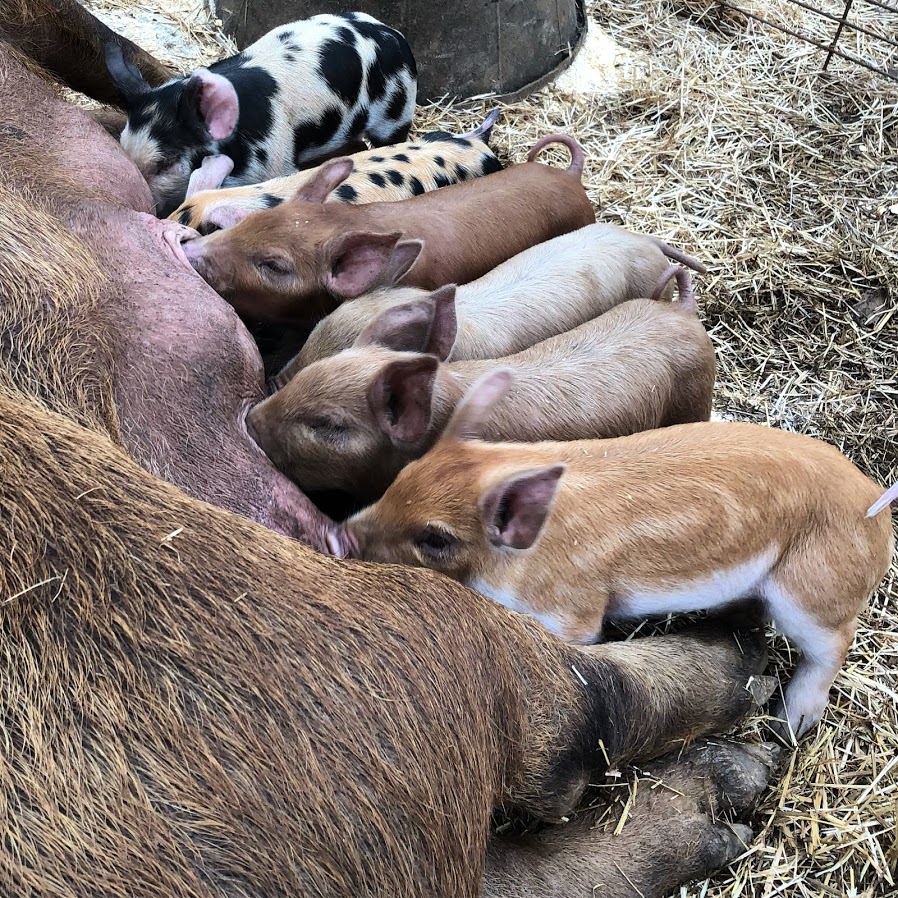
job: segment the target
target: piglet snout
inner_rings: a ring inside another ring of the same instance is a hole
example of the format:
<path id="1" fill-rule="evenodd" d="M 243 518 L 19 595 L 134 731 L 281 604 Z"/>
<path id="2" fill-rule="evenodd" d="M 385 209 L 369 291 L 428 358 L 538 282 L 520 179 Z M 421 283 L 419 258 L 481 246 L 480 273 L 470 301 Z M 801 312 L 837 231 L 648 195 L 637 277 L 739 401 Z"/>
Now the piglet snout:
<path id="1" fill-rule="evenodd" d="M 195 268 L 203 257 L 203 247 L 200 240 L 192 237 L 185 240 L 181 244 L 183 253 L 190 264 Z"/>
<path id="2" fill-rule="evenodd" d="M 182 245 L 182 251 L 187 264 L 210 284 L 217 288 L 216 283 L 211 279 L 213 274 L 204 240 L 198 234 L 196 238 L 187 239 Z"/>

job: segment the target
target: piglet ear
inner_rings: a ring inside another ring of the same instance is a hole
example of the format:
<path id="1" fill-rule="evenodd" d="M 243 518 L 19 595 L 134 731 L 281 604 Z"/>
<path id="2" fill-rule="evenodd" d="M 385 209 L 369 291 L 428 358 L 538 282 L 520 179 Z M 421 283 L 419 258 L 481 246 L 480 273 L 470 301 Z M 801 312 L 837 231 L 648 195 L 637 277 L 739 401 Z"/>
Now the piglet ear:
<path id="1" fill-rule="evenodd" d="M 232 135 L 236 127 L 239 110 L 237 93 L 229 80 L 204 68 L 199 68 L 184 82 L 183 95 L 185 102 L 195 102 L 199 116 L 212 138 L 216 140 L 224 140 Z"/>
<path id="2" fill-rule="evenodd" d="M 202 233 L 210 233 L 216 230 L 224 230 L 235 226 L 255 212 L 260 211 L 256 208 L 244 206 L 240 197 L 224 202 L 214 202 L 208 210 L 201 210 L 202 223 L 199 227 Z"/>
<path id="3" fill-rule="evenodd" d="M 204 158 L 200 166 L 191 173 L 185 199 L 189 199 L 202 191 L 218 189 L 233 169 L 234 164 L 232 159 L 225 155 L 212 155 Z"/>
<path id="4" fill-rule="evenodd" d="M 440 361 L 445 361 L 452 349 L 457 335 L 457 324 L 455 312 L 455 285 L 450 285 L 416 300 L 389 308 L 376 317 L 356 338 L 354 346 L 380 345 L 395 351 L 426 353 L 436 356 Z"/>
<path id="5" fill-rule="evenodd" d="M 379 345 L 398 352 L 424 352 L 432 324 L 432 309 L 425 296 L 424 300 L 418 300 L 388 308 L 367 325 L 355 340 L 353 346 Z"/>
<path id="6" fill-rule="evenodd" d="M 494 545 L 522 550 L 533 547 L 552 509 L 561 477 L 565 470 L 565 464 L 556 464 L 548 467 L 528 470 L 505 480 L 485 493 L 479 504 L 481 516 L 488 539 Z"/>
<path id="7" fill-rule="evenodd" d="M 416 358 L 398 360 L 390 363 L 381 370 L 369 388 L 368 402 L 382 432 L 388 436 L 394 444 L 414 444 L 422 439 L 431 424 L 433 387 L 438 363 L 434 356 L 421 356 Z"/>
<path id="8" fill-rule="evenodd" d="M 456 286 L 452 284 L 441 288 L 430 295 L 429 300 L 432 306 L 432 322 L 427 344 L 424 351 L 437 357 L 442 361 L 446 361 L 451 353 L 457 337 Z"/>
<path id="9" fill-rule="evenodd" d="M 385 272 L 381 286 L 387 287 L 394 286 L 408 273 L 417 261 L 424 247 L 423 240 L 406 240 L 396 244 Z"/>
<path id="10" fill-rule="evenodd" d="M 484 424 L 489 418 L 494 408 L 509 393 L 513 380 L 512 370 L 507 368 L 499 368 L 481 376 L 469 389 L 456 408 L 443 433 L 444 438 L 467 440 L 479 439 Z"/>
<path id="11" fill-rule="evenodd" d="M 359 296 L 382 283 L 390 264 L 391 257 L 401 234 L 373 234 L 357 232 L 348 232 L 330 240 L 324 245 L 322 256 L 329 268 L 324 277 L 326 289 L 333 295 L 342 299 L 351 299 Z"/>
<path id="12" fill-rule="evenodd" d="M 347 157 L 330 160 L 312 171 L 311 177 L 300 187 L 294 196 L 293 200 L 311 203 L 324 203 L 330 194 L 345 181 L 353 171 L 353 160 Z"/>
<path id="13" fill-rule="evenodd" d="M 151 91 L 150 85 L 146 82 L 138 68 L 124 58 L 122 47 L 116 42 L 110 41 L 104 45 L 104 52 L 107 69 L 124 102 L 128 107 L 138 97 Z"/>

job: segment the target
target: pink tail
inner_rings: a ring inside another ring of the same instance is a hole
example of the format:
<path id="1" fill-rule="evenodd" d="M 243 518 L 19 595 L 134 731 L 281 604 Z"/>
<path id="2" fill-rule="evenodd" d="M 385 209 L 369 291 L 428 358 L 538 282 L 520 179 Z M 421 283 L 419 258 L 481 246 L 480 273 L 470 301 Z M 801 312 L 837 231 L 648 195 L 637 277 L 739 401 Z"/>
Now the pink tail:
<path id="1" fill-rule="evenodd" d="M 677 278 L 678 302 L 681 307 L 689 311 L 697 312 L 697 306 L 689 272 L 679 264 L 670 266 L 660 278 L 650 298 L 656 301 L 660 300 L 661 296 L 672 278 Z"/>
<path id="2" fill-rule="evenodd" d="M 898 507 L 898 482 L 896 482 L 869 508 L 866 514 L 866 518 L 872 518 L 889 506 Z"/>
<path id="3" fill-rule="evenodd" d="M 487 116 L 483 123 L 475 129 L 463 135 L 462 138 L 473 139 L 478 139 L 489 146 L 489 142 L 492 129 L 499 118 L 501 113 L 501 109 L 493 109 Z"/>
<path id="4" fill-rule="evenodd" d="M 566 171 L 580 179 L 585 165 L 585 155 L 581 146 L 571 135 L 559 134 L 548 135 L 538 140 L 528 154 L 527 162 L 535 162 L 542 149 L 551 144 L 558 143 L 567 147 L 571 155 L 571 162 Z"/>
<path id="5" fill-rule="evenodd" d="M 693 257 L 672 246 L 659 238 L 651 238 L 667 257 L 683 264 L 702 274 L 707 274 L 707 269 L 705 265 Z"/>

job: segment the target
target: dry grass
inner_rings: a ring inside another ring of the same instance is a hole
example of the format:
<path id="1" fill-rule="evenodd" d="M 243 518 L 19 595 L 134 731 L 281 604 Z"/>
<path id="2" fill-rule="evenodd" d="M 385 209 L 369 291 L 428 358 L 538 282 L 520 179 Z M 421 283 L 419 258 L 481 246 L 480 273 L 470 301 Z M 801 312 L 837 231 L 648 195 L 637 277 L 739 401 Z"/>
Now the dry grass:
<path id="1" fill-rule="evenodd" d="M 717 414 L 805 432 L 837 445 L 866 472 L 884 484 L 898 479 L 898 149 L 898 86 L 837 60 L 830 74 L 820 75 L 821 53 L 714 5 L 711 0 L 599 0 L 590 4 L 592 19 L 626 51 L 627 63 L 617 69 L 614 82 L 571 95 L 551 87 L 507 109 L 494 134 L 499 154 L 520 161 L 538 135 L 567 130 L 581 139 L 588 153 L 588 186 L 601 218 L 670 239 L 708 263 L 712 271 L 697 286 L 703 314 L 718 350 Z M 789 760 L 781 779 L 771 788 L 756 819 L 757 840 L 745 859 L 709 882 L 681 890 L 681 897 L 877 898 L 898 895 L 898 573 L 895 567 L 870 605 L 820 728 Z M 116 25 L 151 50 L 184 68 L 219 54 L 224 45 L 197 2 L 156 0 L 146 6 L 102 0 L 93 7 L 116 17 Z M 179 57 L 157 41 L 158 28 L 126 22 L 145 8 L 159 14 L 170 5 L 174 25 L 198 41 Z M 470 112 L 437 105 L 419 110 L 418 129 L 467 130 L 489 105 Z M 810 27 L 807 15 L 783 0 L 752 0 L 752 9 L 799 27 Z M 864 20 L 893 35 L 898 16 L 864 8 Z M 776 672 L 789 669 L 789 648 L 778 640 Z M 763 738 L 763 719 L 754 720 L 744 729 L 748 738 Z"/>

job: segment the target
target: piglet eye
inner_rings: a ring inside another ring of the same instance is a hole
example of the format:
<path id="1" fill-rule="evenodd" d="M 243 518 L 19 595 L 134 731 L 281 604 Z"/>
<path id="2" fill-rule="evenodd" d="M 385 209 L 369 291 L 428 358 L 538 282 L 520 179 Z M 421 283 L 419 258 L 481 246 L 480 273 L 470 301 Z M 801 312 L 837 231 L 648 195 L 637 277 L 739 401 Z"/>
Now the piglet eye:
<path id="1" fill-rule="evenodd" d="M 414 543 L 423 555 L 436 559 L 442 559 L 449 555 L 453 548 L 455 543 L 454 537 L 440 528 L 428 527 L 421 530 L 414 538 Z"/>
<path id="2" fill-rule="evenodd" d="M 317 438 L 333 442 L 339 440 L 346 432 L 346 427 L 341 423 L 326 417 L 311 417 L 304 421 L 307 428 L 313 432 Z"/>
<path id="3" fill-rule="evenodd" d="M 266 275 L 272 275 L 280 277 L 288 276 L 293 273 L 293 266 L 288 260 L 282 257 L 263 257 L 255 261 L 255 265 L 260 272 Z"/>

